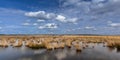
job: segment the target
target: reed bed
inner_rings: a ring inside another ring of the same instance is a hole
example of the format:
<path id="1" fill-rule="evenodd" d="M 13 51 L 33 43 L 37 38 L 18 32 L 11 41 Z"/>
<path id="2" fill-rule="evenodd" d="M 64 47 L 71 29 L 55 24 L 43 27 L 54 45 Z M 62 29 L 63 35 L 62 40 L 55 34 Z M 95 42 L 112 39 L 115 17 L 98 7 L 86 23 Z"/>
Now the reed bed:
<path id="1" fill-rule="evenodd" d="M 14 47 L 19 47 L 23 46 L 23 42 L 25 42 L 25 46 L 33 49 L 38 49 L 42 48 L 50 50 L 55 49 L 67 47 L 71 48 L 73 45 L 78 51 L 81 50 L 83 49 L 81 48 L 85 48 L 89 46 L 86 44 L 93 43 L 107 43 L 107 47 L 109 47 L 120 48 L 120 36 L 85 36 L 79 35 L 81 36 L 77 35 L 66 35 L 56 36 L 58 35 L 54 36 L 44 35 L 46 36 L 42 35 L 39 35 L 41 36 L 1 36 L 0 39 L 0 47 L 8 47 L 10 44 Z M 18 43 L 16 43 L 16 40 L 18 40 Z"/>

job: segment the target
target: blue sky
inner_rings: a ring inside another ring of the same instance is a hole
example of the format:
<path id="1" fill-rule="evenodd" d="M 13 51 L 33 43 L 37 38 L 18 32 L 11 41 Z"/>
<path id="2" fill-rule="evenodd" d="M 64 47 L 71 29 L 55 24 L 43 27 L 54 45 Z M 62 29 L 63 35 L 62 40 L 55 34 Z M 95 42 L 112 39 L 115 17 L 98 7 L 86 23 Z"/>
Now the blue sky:
<path id="1" fill-rule="evenodd" d="M 120 34 L 120 0 L 0 0 L 0 34 L 103 34 L 112 35 Z"/>

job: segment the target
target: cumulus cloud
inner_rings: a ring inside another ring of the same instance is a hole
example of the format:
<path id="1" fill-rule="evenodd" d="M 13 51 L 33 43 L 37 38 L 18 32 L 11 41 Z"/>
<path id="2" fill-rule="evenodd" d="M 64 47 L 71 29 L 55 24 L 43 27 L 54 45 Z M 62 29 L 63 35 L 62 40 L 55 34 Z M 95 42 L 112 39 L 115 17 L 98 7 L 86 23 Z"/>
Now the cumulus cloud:
<path id="1" fill-rule="evenodd" d="M 62 16 L 63 15 L 59 15 L 56 17 L 56 21 L 57 20 L 64 22 L 66 21 L 66 17 Z"/>
<path id="2" fill-rule="evenodd" d="M 78 19 L 82 18 L 83 20 L 80 22 L 79 23 L 80 26 L 82 26 L 89 25 L 83 28 L 85 29 L 83 30 L 89 30 L 87 29 L 91 30 L 95 30 L 97 29 L 95 28 L 100 26 L 100 28 L 102 28 L 106 26 L 106 22 L 109 20 L 112 20 L 107 23 L 109 23 L 109 26 L 119 26 L 119 20 L 118 23 L 111 23 L 111 21 L 117 21 L 116 17 L 117 18 L 119 19 L 120 15 L 119 16 L 120 12 L 120 0 L 60 0 L 60 5 L 61 3 L 60 7 L 64 9 L 61 11 L 69 16 L 74 17 L 72 16 L 77 16 Z M 88 26 L 90 25 L 95 26 L 95 27 Z M 102 25 L 97 25 L 100 24 Z M 93 21 L 90 21 L 91 20 Z"/>
<path id="3" fill-rule="evenodd" d="M 70 18 L 72 19 L 68 19 L 67 22 L 69 22 L 76 23 L 78 20 L 78 18 Z"/>
<path id="4" fill-rule="evenodd" d="M 29 12 L 24 14 L 27 16 L 32 17 L 40 19 L 48 19 L 46 20 L 51 19 L 55 18 L 56 15 L 53 13 L 47 13 L 44 11 L 38 11 L 36 12 Z"/>
<path id="5" fill-rule="evenodd" d="M 37 27 L 40 29 L 54 29 L 58 28 L 58 25 L 54 23 L 48 23 L 44 25 Z"/>
<path id="6" fill-rule="evenodd" d="M 115 20 L 113 21 L 117 20 L 116 17 L 119 19 L 120 15 L 119 17 L 120 11 L 120 0 L 59 0 L 60 6 L 59 6 L 60 8 L 57 13 L 49 13 L 45 11 L 28 12 L 24 14 L 29 17 L 35 18 L 37 22 L 39 27 L 37 28 L 42 29 L 51 29 L 58 28 L 58 25 L 57 24 L 61 24 L 60 26 L 63 26 L 65 27 L 61 27 L 64 29 L 62 30 L 67 30 L 67 28 L 69 32 L 71 31 L 75 31 L 82 30 L 84 31 L 85 30 L 89 32 L 89 30 L 92 31 L 96 30 L 94 31 L 102 32 L 106 26 L 106 22 L 107 22 L 109 26 L 110 27 L 105 29 L 106 31 L 112 29 L 114 27 L 119 27 L 120 25 L 119 20 L 118 23 L 113 23 L 112 21 Z M 67 24 L 63 24 L 63 23 L 77 23 L 76 25 L 72 26 L 69 24 L 68 25 Z M 42 21 L 44 23 L 48 23 L 49 21 L 49 24 L 42 25 Z M 79 22 L 79 20 L 81 20 L 82 18 L 82 21 Z M 58 23 L 56 24 L 55 24 L 56 22 Z M 40 24 L 38 23 L 41 22 Z M 97 25 L 100 24 L 102 25 Z M 111 21 L 109 21 L 110 19 Z M 64 22 L 62 23 L 60 22 Z M 67 25 L 67 26 L 66 26 L 64 25 Z M 42 26 L 39 26 L 40 25 Z M 70 28 L 69 26 L 70 25 Z M 83 27 L 81 28 L 80 27 Z M 79 29 L 76 28 L 79 28 Z"/>
<path id="7" fill-rule="evenodd" d="M 65 16 L 59 15 L 56 17 L 56 20 L 63 22 L 67 22 L 76 23 L 78 19 L 76 18 L 67 19 Z"/>
<path id="8" fill-rule="evenodd" d="M 37 22 L 42 22 L 46 20 L 56 20 L 62 22 L 68 22 L 73 23 L 77 22 L 78 19 L 76 18 L 69 18 L 62 15 L 57 14 L 53 13 L 47 13 L 44 11 L 40 11 L 36 12 L 31 12 L 25 13 L 26 16 L 36 18 L 38 19 Z"/>
<path id="9" fill-rule="evenodd" d="M 64 12 L 71 13 L 73 15 L 77 15 L 75 14 L 80 15 L 79 13 L 83 14 L 82 13 L 84 14 L 85 13 L 91 14 L 89 15 L 94 14 L 92 15 L 97 14 L 95 15 L 102 14 L 111 13 L 120 12 L 120 0 L 60 0 L 61 5 L 60 6 L 64 8 L 66 11 Z"/>

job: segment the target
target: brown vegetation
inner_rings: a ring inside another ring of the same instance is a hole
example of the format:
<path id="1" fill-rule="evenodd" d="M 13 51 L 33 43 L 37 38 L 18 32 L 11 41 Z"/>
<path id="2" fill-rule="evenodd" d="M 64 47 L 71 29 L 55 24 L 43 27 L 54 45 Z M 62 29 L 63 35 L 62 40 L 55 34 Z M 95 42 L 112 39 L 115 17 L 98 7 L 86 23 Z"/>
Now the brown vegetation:
<path id="1" fill-rule="evenodd" d="M 2 36 L 1 34 L 0 39 L 0 47 L 9 47 L 7 46 L 11 45 L 15 47 L 19 47 L 23 46 L 23 42 L 25 42 L 25 46 L 30 48 L 37 49 L 41 48 L 45 48 L 49 50 L 67 47 L 69 47 L 69 48 L 73 46 L 75 47 L 77 51 L 81 51 L 83 49 L 81 48 L 85 48 L 89 46 L 86 44 L 91 43 L 107 43 L 108 48 L 109 47 L 120 48 L 120 36 L 90 36 L 74 35 L 53 35 L 55 36 L 49 35 L 33 35 L 35 36 L 30 35 L 26 36 L 27 35 L 23 36 L 16 36 L 18 35 L 14 36 L 6 36 L 8 35 Z M 17 40 L 17 44 L 16 42 Z"/>

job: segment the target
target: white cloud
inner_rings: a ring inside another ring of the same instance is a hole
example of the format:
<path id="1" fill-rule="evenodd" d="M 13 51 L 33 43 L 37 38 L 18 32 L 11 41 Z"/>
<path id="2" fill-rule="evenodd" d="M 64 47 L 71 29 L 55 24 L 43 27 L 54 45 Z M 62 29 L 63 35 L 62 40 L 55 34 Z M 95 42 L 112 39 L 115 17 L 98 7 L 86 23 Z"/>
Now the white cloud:
<path id="1" fill-rule="evenodd" d="M 54 29 L 58 28 L 58 25 L 54 23 L 48 23 L 42 26 L 37 27 L 40 29 L 47 29 L 45 28 L 50 29 Z"/>
<path id="2" fill-rule="evenodd" d="M 108 21 L 108 26 L 115 27 L 120 27 L 120 23 L 113 23 L 112 21 Z"/>
<path id="3" fill-rule="evenodd" d="M 76 23 L 78 20 L 78 18 L 73 18 L 66 20 L 69 22 Z"/>
<path id="4" fill-rule="evenodd" d="M 61 22 L 66 22 L 66 17 L 62 16 L 63 15 L 58 15 L 56 18 L 56 20 L 63 21 Z"/>
<path id="5" fill-rule="evenodd" d="M 56 20 L 63 22 L 65 22 L 76 23 L 78 20 L 78 18 L 66 18 L 65 16 L 59 15 L 56 17 Z"/>
<path id="6" fill-rule="evenodd" d="M 33 12 L 25 13 L 26 16 L 33 17 L 38 17 L 39 19 L 39 16 L 43 16 L 42 17 L 46 14 L 45 13 L 44 11 L 39 11 L 37 12 Z"/>
<path id="7" fill-rule="evenodd" d="M 72 16 L 78 14 L 76 13 L 81 13 L 81 14 L 83 13 L 94 14 L 92 15 L 97 14 L 105 14 L 103 13 L 107 14 L 105 13 L 111 13 L 120 12 L 120 0 L 60 0 L 60 4 L 62 5 L 59 5 L 67 9 L 64 9 L 65 13 L 67 12 L 68 15 L 70 13 Z M 72 9 L 72 13 L 71 11 Z"/>
<path id="8" fill-rule="evenodd" d="M 53 13 L 47 13 L 44 11 L 39 11 L 35 12 L 31 12 L 25 13 L 26 16 L 31 17 L 37 18 L 40 19 L 44 19 L 42 20 L 46 19 L 44 20 L 48 19 L 47 20 L 55 18 L 56 15 Z"/>
<path id="9" fill-rule="evenodd" d="M 120 23 L 112 23 L 108 25 L 112 26 L 110 27 L 120 27 Z"/>
<path id="10" fill-rule="evenodd" d="M 38 25 L 38 23 L 33 23 L 34 26 Z"/>
<path id="11" fill-rule="evenodd" d="M 28 22 L 21 24 L 25 26 L 31 25 L 29 24 L 31 23 L 26 23 Z"/>
<path id="12" fill-rule="evenodd" d="M 64 6 L 73 5 L 77 4 L 80 0 L 60 0 L 60 2 L 64 2 L 63 5 Z"/>
<path id="13" fill-rule="evenodd" d="M 57 14 L 53 13 L 47 13 L 44 11 L 39 11 L 37 12 L 31 12 L 25 13 L 26 16 L 36 18 L 38 19 L 37 22 L 44 22 L 46 20 L 56 20 L 62 22 L 68 22 L 73 23 L 77 22 L 77 18 L 69 18 L 62 15 Z"/>
<path id="14" fill-rule="evenodd" d="M 85 29 L 90 30 L 96 30 L 96 28 L 92 26 L 86 26 Z"/>
<path id="15" fill-rule="evenodd" d="M 45 20 L 38 19 L 37 22 L 44 22 Z"/>

